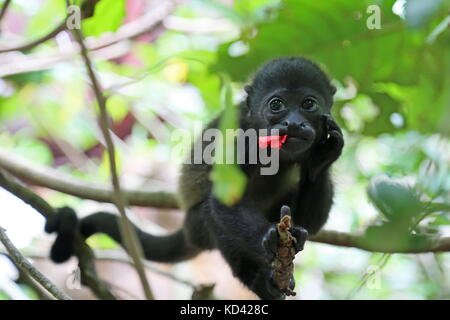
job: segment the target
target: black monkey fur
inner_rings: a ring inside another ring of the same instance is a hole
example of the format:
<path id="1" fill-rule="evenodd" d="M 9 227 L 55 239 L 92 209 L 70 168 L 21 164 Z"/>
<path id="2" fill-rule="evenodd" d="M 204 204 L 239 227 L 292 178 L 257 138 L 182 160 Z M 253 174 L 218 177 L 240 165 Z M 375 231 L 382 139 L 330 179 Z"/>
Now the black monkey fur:
<path id="1" fill-rule="evenodd" d="M 279 129 L 281 134 L 289 134 L 286 142 L 280 150 L 280 167 L 277 174 L 265 176 L 260 174 L 259 165 L 240 165 L 248 180 L 243 198 L 231 207 L 224 205 L 212 195 L 212 185 L 209 179 L 211 166 L 206 164 L 183 164 L 179 185 L 181 201 L 187 213 L 183 227 L 178 231 L 168 236 L 153 236 L 136 228 L 146 259 L 162 262 L 175 262 L 192 258 L 203 250 L 218 249 L 230 266 L 235 276 L 262 299 L 284 299 L 284 294 L 277 290 L 273 282 L 271 265 L 277 245 L 276 224 L 279 220 L 281 205 L 287 205 L 291 208 L 294 225 L 292 233 L 297 239 L 297 250 L 301 251 L 307 235 L 317 233 L 327 220 L 333 197 L 333 185 L 329 175 L 329 167 L 340 155 L 344 143 L 341 130 L 330 115 L 335 89 L 323 71 L 314 63 L 305 58 L 279 58 L 270 62 L 258 71 L 250 84 L 246 87 L 247 99 L 240 104 L 240 124 L 242 129 Z M 72 241 L 76 228 L 86 238 L 96 233 L 105 233 L 122 244 L 116 215 L 104 212 L 98 212 L 78 220 L 73 209 L 65 207 L 58 210 L 58 214 L 47 221 L 46 232 L 57 232 L 58 236 L 51 250 L 51 259 L 56 262 L 66 261 L 73 254 Z M 217 128 L 217 121 L 213 121 L 208 128 Z M 295 285 L 292 278 L 291 287 Z"/>

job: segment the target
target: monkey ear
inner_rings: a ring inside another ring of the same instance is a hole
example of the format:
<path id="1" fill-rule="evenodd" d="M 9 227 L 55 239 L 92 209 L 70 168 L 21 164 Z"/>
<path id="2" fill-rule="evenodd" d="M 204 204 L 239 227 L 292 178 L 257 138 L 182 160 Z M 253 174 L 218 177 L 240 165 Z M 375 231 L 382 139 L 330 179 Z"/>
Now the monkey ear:
<path id="1" fill-rule="evenodd" d="M 337 90 L 337 89 L 334 85 L 330 85 L 330 88 L 332 96 L 334 96 Z"/>
<path id="2" fill-rule="evenodd" d="M 253 91 L 253 90 L 252 86 L 248 85 L 246 85 L 245 84 L 244 89 L 247 94 L 246 101 L 245 99 L 249 112 L 250 110 L 250 96 Z"/>

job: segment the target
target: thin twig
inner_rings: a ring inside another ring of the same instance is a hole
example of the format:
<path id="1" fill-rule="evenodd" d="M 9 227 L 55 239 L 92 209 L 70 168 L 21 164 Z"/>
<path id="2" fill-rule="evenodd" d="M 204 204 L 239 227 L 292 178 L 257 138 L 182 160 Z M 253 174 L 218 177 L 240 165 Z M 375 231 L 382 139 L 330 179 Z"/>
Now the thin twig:
<path id="1" fill-rule="evenodd" d="M 143 251 L 134 229 L 125 212 L 125 198 L 121 192 L 120 181 L 117 172 L 117 168 L 115 156 L 115 148 L 109 131 L 108 118 L 108 114 L 106 108 L 106 99 L 102 92 L 101 86 L 93 69 L 92 63 L 89 57 L 88 51 L 84 43 L 83 37 L 80 30 L 74 28 L 73 33 L 81 49 L 81 55 L 85 64 L 88 74 L 91 80 L 94 92 L 99 106 L 100 112 L 99 122 L 105 140 L 109 163 L 110 167 L 111 179 L 113 187 L 115 199 L 114 203 L 120 214 L 121 218 L 119 221 L 121 234 L 126 248 L 132 259 L 144 290 L 145 295 L 148 300 L 153 300 L 153 295 L 147 279 L 142 261 Z"/>
<path id="2" fill-rule="evenodd" d="M 352 299 L 362 288 L 373 275 L 372 273 L 366 272 L 361 278 L 357 285 L 349 292 L 346 298 L 347 299 Z M 386 254 L 383 254 L 379 261 L 376 265 L 378 267 L 377 272 L 381 272 L 381 270 L 387 263 L 392 255 L 390 254 L 384 253 Z"/>
<path id="3" fill-rule="evenodd" d="M 8 48 L 0 49 L 0 53 L 10 52 L 15 51 L 25 51 L 33 48 L 38 45 L 43 43 L 53 38 L 66 28 L 66 24 L 65 20 L 47 34 L 37 39 L 25 44 L 14 47 Z"/>
<path id="4" fill-rule="evenodd" d="M 109 33 L 97 38 L 91 38 L 86 41 L 87 48 L 91 51 L 95 51 L 95 57 L 103 58 L 107 55 L 109 59 L 122 55 L 130 50 L 130 40 L 156 29 L 161 26 L 164 19 L 173 12 L 177 4 L 173 1 L 162 1 L 163 2 L 150 10 L 142 16 L 122 26 L 114 33 Z M 56 63 L 73 60 L 74 56 L 78 54 L 80 49 L 77 47 L 64 52 L 55 51 L 43 54 L 28 54 L 2 64 L 0 62 L 0 77 L 29 72 L 44 70 L 54 67 Z M 126 52 L 123 52 L 124 47 Z"/>
<path id="5" fill-rule="evenodd" d="M 47 290 L 55 297 L 60 300 L 72 300 L 68 295 L 61 291 L 46 277 L 29 262 L 12 243 L 6 234 L 6 230 L 0 227 L 0 241 L 4 246 L 8 252 L 10 257 L 14 262 L 16 266 L 29 275 L 40 284 Z"/>
<path id="6" fill-rule="evenodd" d="M 123 255 L 116 251 L 110 250 L 94 250 L 96 261 L 111 262 L 126 264 L 133 266 L 133 262 L 125 255 Z M 169 272 L 164 271 L 156 267 L 147 261 L 144 261 L 145 268 L 154 273 L 158 274 L 162 276 L 170 279 L 180 284 L 193 288 L 197 288 L 197 285 L 187 280 L 180 278 L 173 274 Z M 48 255 L 38 252 L 35 252 L 25 255 L 29 258 L 34 259 L 49 259 Z M 0 250 L 0 254 L 5 253 Z"/>
<path id="7" fill-rule="evenodd" d="M 188 286 L 192 288 L 196 288 L 198 286 L 193 283 L 187 280 L 178 277 L 173 274 L 159 269 L 155 267 L 148 262 L 144 261 L 145 268 L 153 272 L 168 278 L 178 283 Z M 122 257 L 98 250 L 96 253 L 97 260 L 102 261 L 109 261 L 129 264 L 133 265 L 132 261 L 126 257 Z"/>
<path id="8" fill-rule="evenodd" d="M 81 273 L 81 278 L 82 284 L 90 288 L 94 294 L 100 299 L 109 300 L 114 300 L 115 296 L 110 292 L 108 287 L 97 275 L 95 267 L 95 257 L 91 249 L 84 241 L 81 235 L 77 231 L 73 244 L 76 257 L 77 256 Z M 47 218 L 55 214 L 55 209 L 51 206 L 42 198 L 29 189 L 10 178 L 0 170 L 0 186 L 13 194 L 23 201 L 28 204 L 46 218 Z"/>

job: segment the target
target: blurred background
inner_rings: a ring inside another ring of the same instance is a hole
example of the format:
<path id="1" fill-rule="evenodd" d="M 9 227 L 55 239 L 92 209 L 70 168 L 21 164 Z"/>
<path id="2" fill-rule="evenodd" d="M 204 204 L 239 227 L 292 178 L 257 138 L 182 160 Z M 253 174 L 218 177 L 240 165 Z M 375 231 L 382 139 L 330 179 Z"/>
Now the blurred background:
<path id="1" fill-rule="evenodd" d="M 336 186 L 335 205 L 324 229 L 366 235 L 366 240 L 387 247 L 393 243 L 405 243 L 405 251 L 412 251 L 428 239 L 449 239 L 450 228 L 450 0 L 347 0 L 325 1 L 303 0 L 194 0 L 190 1 L 102 0 L 75 1 L 81 16 L 81 28 L 107 100 L 123 188 L 175 192 L 182 155 L 172 133 L 179 128 L 191 131 L 196 121 L 206 122 L 216 116 L 223 107 L 224 78 L 235 102 L 244 97 L 243 85 L 262 63 L 280 56 L 304 56 L 318 62 L 329 73 L 338 89 L 332 114 L 344 130 L 346 142 L 343 155 L 334 166 L 333 175 Z M 110 181 L 109 165 L 97 119 L 97 104 L 77 44 L 68 28 L 70 23 L 76 23 L 76 11 L 67 11 L 65 0 L 0 0 L 0 168 L 22 161 L 34 166 L 52 168 L 58 173 L 89 183 L 108 185 Z M 309 241 L 296 260 L 295 275 L 298 295 L 289 299 L 448 299 L 450 295 L 450 254 L 444 252 L 404 253 L 381 253 Z M 90 290 L 77 284 L 77 258 L 58 266 L 47 259 L 53 236 L 43 233 L 44 217 L 0 186 L 0 223 L 13 243 L 52 281 L 75 299 L 96 299 Z M 198 284 L 215 284 L 214 296 L 226 299 L 257 299 L 235 279 L 217 251 L 204 253 L 190 261 L 174 265 L 149 263 L 147 272 L 156 299 L 189 299 Z M 135 272 L 125 261 L 121 248 L 105 235 L 95 235 L 87 241 L 99 254 L 96 264 L 99 274 L 119 299 L 140 299 L 144 296 Z M 182 223 L 185 214 L 179 209 L 131 206 L 130 218 L 145 230 L 160 234 L 176 230 Z M 6 255 L 0 254 L 0 299 L 40 299 L 44 296 L 19 272 Z M 113 205 L 80 198 L 44 187 L 35 180 L 22 178 L 23 183 L 55 207 L 71 205 L 81 217 L 100 209 L 116 211 Z M 73 18 L 64 23 L 67 14 Z"/>

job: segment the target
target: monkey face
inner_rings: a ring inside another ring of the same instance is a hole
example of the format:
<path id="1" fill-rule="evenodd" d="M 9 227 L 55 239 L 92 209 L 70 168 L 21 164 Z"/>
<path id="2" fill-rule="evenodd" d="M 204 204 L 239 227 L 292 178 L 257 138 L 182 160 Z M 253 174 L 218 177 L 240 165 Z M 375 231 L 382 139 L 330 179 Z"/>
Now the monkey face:
<path id="1" fill-rule="evenodd" d="M 319 141 L 326 139 L 327 131 L 325 127 L 324 115 L 329 115 L 335 91 L 328 78 L 319 67 L 310 61 L 302 58 L 280 58 L 270 62 L 261 69 L 254 77 L 251 85 L 246 86 L 248 112 L 246 121 L 252 129 L 268 129 L 270 133 L 275 129 L 279 129 L 279 135 L 287 135 L 287 139 L 280 149 L 280 158 L 297 161 L 301 159 L 313 145 Z"/>
<path id="2" fill-rule="evenodd" d="M 306 87 L 300 87 L 295 89 L 281 88 L 274 89 L 258 101 L 252 100 L 259 105 L 252 107 L 258 112 L 252 112 L 253 127 L 259 129 L 267 129 L 270 135 L 287 135 L 287 138 L 280 151 L 280 155 L 281 159 L 291 160 L 295 161 L 300 160 L 303 154 L 315 143 L 323 139 L 325 134 L 325 130 L 322 119 L 323 115 L 329 113 L 325 98 L 319 92 L 312 88 Z"/>

